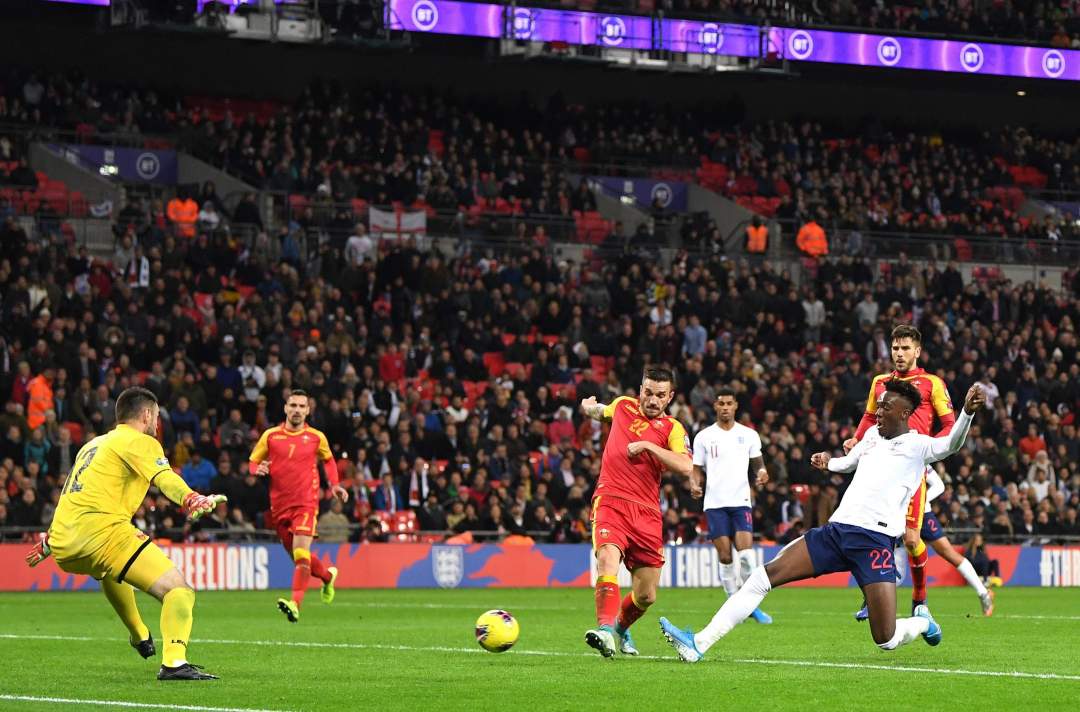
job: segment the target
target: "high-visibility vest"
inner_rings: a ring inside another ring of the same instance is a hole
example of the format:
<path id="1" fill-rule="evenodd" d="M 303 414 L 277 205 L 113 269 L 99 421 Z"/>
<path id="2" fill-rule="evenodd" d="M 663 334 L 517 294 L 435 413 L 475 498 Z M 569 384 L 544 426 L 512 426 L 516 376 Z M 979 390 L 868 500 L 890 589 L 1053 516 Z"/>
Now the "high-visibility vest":
<path id="1" fill-rule="evenodd" d="M 27 423 L 31 430 L 35 429 L 45 422 L 45 413 L 53 408 L 54 396 L 52 387 L 42 374 L 31 380 L 28 386 L 29 402 L 27 410 Z"/>
<path id="2" fill-rule="evenodd" d="M 797 236 L 796 241 L 798 248 L 811 257 L 819 257 L 828 254 L 828 245 L 824 230 L 815 222 L 811 221 L 803 225 L 800 229 Z"/>
<path id="3" fill-rule="evenodd" d="M 184 237 L 194 237 L 196 231 L 195 227 L 198 217 L 198 206 L 196 202 L 189 198 L 185 200 L 175 198 L 169 201 L 167 208 L 168 219 L 175 224 L 178 234 Z"/>
<path id="4" fill-rule="evenodd" d="M 747 251 L 753 253 L 763 253 L 767 250 L 768 228 L 764 225 L 756 226 L 750 224 L 746 229 L 747 240 L 746 247 Z"/>

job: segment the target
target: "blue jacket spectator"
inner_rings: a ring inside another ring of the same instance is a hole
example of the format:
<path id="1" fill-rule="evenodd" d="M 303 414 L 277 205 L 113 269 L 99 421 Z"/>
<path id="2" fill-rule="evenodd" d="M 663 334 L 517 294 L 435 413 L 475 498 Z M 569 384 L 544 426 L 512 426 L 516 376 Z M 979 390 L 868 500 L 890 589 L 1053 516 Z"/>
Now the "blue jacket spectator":
<path id="1" fill-rule="evenodd" d="M 183 466 L 181 470 L 181 475 L 185 482 L 192 488 L 201 492 L 208 492 L 211 480 L 217 475 L 217 470 L 213 464 L 206 460 L 197 451 L 192 455 L 192 459 Z"/>

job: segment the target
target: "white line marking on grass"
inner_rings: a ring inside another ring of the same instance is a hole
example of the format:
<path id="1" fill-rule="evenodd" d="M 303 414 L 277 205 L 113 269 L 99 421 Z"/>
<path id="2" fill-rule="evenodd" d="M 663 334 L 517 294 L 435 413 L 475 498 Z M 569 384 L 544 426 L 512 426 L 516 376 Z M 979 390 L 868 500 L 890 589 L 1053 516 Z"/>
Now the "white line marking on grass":
<path id="1" fill-rule="evenodd" d="M 70 705 L 82 705 L 147 709 L 157 709 L 184 710 L 198 712 L 278 712 L 280 711 L 249 708 L 217 707 L 190 705 L 158 704 L 153 703 L 67 698 L 6 694 L 0 694 L 0 700 L 59 704 Z"/>
<path id="2" fill-rule="evenodd" d="M 740 658 L 731 659 L 717 658 L 721 662 L 742 664 L 829 668 L 834 669 L 869 669 L 891 672 L 913 672 L 949 675 L 1059 680 L 1080 682 L 1080 675 L 1015 671 L 974 670 L 860 663 L 847 663 L 782 659 Z M 196 644 L 336 649 L 375 650 L 411 652 L 439 652 L 476 654 L 484 652 L 481 648 L 442 646 L 423 646 L 380 644 L 263 640 L 197 639 Z M 593 653 L 516 649 L 510 653 L 516 655 L 551 657 L 596 657 Z M 81 641 L 107 641 L 113 639 L 50 635 L 28 635 L 0 634 L 0 639 L 31 639 Z M 637 659 L 677 661 L 675 656 L 640 655 Z"/>
<path id="3" fill-rule="evenodd" d="M 477 608 L 476 604 L 400 603 L 373 602 L 369 603 L 351 602 L 335 602 L 334 607 L 417 610 L 473 610 Z M 805 609 L 787 610 L 781 607 L 773 610 L 778 610 L 782 616 L 836 616 L 846 618 L 849 615 L 837 609 L 827 610 L 809 610 Z M 997 613 L 992 617 L 999 619 L 1014 619 L 1080 621 L 1080 616 L 1060 615 L 1030 615 Z M 577 612 L 581 610 L 582 606 L 543 606 L 527 605 L 524 611 L 554 611 Z M 666 613 L 677 615 L 690 615 L 707 614 L 716 610 L 703 608 L 673 608 L 665 609 Z M 947 613 L 936 616 L 946 618 L 964 615 Z M 969 617 L 984 617 L 976 611 L 971 613 Z"/>
<path id="4" fill-rule="evenodd" d="M 1080 681 L 1080 675 L 1070 675 L 1051 673 L 1034 673 L 1018 671 L 985 671 L 939 668 L 924 668 L 913 666 L 900 666 L 858 663 L 835 663 L 815 661 L 756 659 L 736 659 L 729 662 L 749 664 L 782 665 L 804 667 L 815 667 L 841 669 L 869 669 L 887 671 L 929 673 L 956 675 L 1002 677 Z"/>

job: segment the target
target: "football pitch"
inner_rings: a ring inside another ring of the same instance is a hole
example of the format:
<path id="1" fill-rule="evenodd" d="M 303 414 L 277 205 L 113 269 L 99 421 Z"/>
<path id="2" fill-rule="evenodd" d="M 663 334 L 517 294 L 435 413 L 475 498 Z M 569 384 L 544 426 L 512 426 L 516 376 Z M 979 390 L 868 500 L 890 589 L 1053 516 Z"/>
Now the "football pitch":
<path id="1" fill-rule="evenodd" d="M 933 649 L 920 640 L 893 653 L 880 652 L 852 613 L 859 603 L 857 589 L 783 589 L 773 592 L 762 607 L 776 618 L 773 626 L 743 623 L 696 665 L 681 664 L 660 635 L 656 619 L 664 614 L 680 625 L 701 628 L 724 597 L 720 590 L 661 590 L 657 604 L 633 629 L 641 657 L 604 660 L 583 644 L 583 633 L 594 622 L 591 590 L 341 590 L 333 606 L 322 605 L 315 589 L 308 594 L 300 623 L 289 625 L 274 607 L 278 592 L 199 592 L 190 659 L 223 678 L 219 681 L 184 683 L 155 681 L 158 660 L 143 661 L 127 644 L 125 632 L 100 593 L 0 593 L 0 710 L 134 709 L 245 710 L 582 710 L 817 709 L 842 710 L 996 708 L 1076 708 L 1080 687 L 1080 593 L 1069 589 L 999 588 L 995 617 L 982 618 L 975 595 L 967 588 L 931 588 L 931 607 L 944 631 L 943 644 Z M 503 607 L 519 618 L 522 636 L 514 649 L 501 655 L 484 652 L 474 641 L 473 625 L 479 613 Z M 140 594 L 140 608 L 160 647 L 157 602 Z M 906 606 L 910 589 L 901 589 L 901 604 Z"/>

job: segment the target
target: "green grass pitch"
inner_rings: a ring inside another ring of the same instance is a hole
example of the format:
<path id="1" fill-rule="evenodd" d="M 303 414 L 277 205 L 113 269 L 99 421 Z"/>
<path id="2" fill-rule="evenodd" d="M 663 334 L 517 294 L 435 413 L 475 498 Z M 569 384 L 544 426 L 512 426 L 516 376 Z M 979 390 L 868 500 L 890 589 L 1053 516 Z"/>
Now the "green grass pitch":
<path id="1" fill-rule="evenodd" d="M 332 607 L 321 604 L 316 589 L 309 592 L 300 623 L 291 626 L 274 607 L 278 592 L 199 593 L 189 658 L 224 679 L 205 683 L 160 683 L 154 678 L 159 661 L 144 661 L 127 645 L 125 633 L 102 595 L 95 593 L 0 594 L 0 710 L 147 709 L 184 704 L 189 709 L 333 710 L 647 710 L 747 710 L 1018 709 L 1076 709 L 1080 691 L 1080 592 L 1068 589 L 1001 589 L 994 618 L 983 619 L 970 589 L 931 589 L 931 606 L 945 633 L 941 646 L 931 649 L 922 640 L 888 654 L 876 649 L 865 626 L 852 619 L 859 598 L 856 589 L 781 589 L 770 594 L 763 607 L 776 618 L 773 626 L 743 623 L 696 665 L 679 664 L 658 631 L 659 615 L 696 629 L 705 624 L 724 596 L 719 590 L 661 590 L 657 604 L 633 629 L 642 658 L 605 660 L 583 645 L 583 632 L 594 622 L 591 590 L 407 590 L 341 591 Z M 472 637 L 475 617 L 489 608 L 506 608 L 520 620 L 522 636 L 513 651 L 498 655 L 483 652 Z M 157 602 L 140 594 L 140 607 L 160 646 Z M 73 700 L 108 702 L 111 706 L 77 705 Z M 902 589 L 900 605 L 906 607 L 909 590 Z"/>

